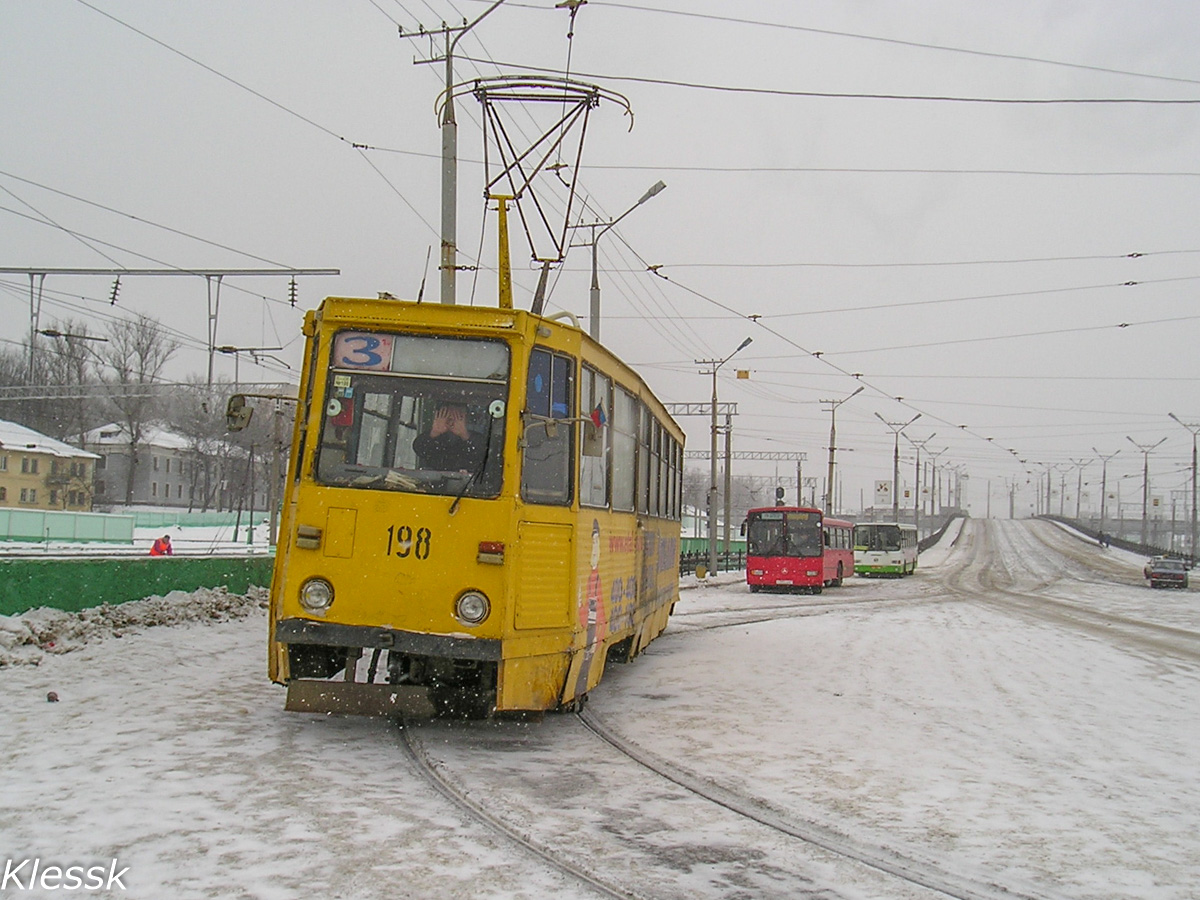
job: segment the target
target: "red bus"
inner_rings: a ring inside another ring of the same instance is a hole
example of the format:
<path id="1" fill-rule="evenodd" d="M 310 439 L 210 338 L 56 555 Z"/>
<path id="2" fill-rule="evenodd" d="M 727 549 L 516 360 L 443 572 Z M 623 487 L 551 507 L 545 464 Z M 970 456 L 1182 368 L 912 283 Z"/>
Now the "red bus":
<path id="1" fill-rule="evenodd" d="M 747 582 L 752 593 L 766 587 L 803 589 L 819 594 L 825 586 L 840 586 L 845 577 L 854 573 L 853 523 L 825 517 L 821 509 L 777 506 L 749 510 L 747 516 Z"/>

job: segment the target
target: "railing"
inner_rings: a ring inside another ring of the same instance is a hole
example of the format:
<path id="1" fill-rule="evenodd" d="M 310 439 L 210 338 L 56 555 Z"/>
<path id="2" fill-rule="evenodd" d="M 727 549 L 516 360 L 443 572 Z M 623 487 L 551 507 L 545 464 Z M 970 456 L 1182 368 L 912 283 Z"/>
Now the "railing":
<path id="1" fill-rule="evenodd" d="M 957 518 L 967 518 L 958 512 L 947 517 L 943 522 L 938 530 L 919 540 L 918 547 L 919 551 L 925 551 L 937 543 L 942 537 L 952 522 Z"/>
<path id="2" fill-rule="evenodd" d="M 1195 567 L 1195 560 L 1187 554 L 1153 544 L 1127 540 L 1110 534 L 1106 530 L 1105 535 L 1106 546 L 1114 546 L 1143 556 L 1167 556 L 1184 560 L 1190 568 Z M 1037 517 L 1043 519 L 1060 523 L 1081 533 L 1099 543 L 1100 532 L 1090 525 L 1071 518 L 1052 514 L 1044 514 Z"/>
<path id="3" fill-rule="evenodd" d="M 691 551 L 680 555 L 679 562 L 680 576 L 694 574 L 699 566 L 708 569 L 709 559 L 707 551 Z M 746 565 L 746 554 L 744 550 L 717 553 L 717 571 L 734 571 L 744 569 Z"/>

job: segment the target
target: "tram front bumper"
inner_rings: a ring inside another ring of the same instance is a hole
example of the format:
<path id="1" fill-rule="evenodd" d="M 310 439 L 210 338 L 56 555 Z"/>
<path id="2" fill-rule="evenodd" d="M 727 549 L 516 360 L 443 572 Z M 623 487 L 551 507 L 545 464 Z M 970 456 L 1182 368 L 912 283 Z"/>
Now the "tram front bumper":
<path id="1" fill-rule="evenodd" d="M 284 644 L 296 643 L 343 647 L 390 650 L 426 656 L 487 661 L 499 661 L 502 655 L 502 643 L 499 639 L 475 638 L 402 631 L 385 627 L 347 625 L 296 618 L 289 618 L 276 622 L 274 640 Z"/>
<path id="2" fill-rule="evenodd" d="M 428 718 L 434 716 L 436 710 L 429 698 L 427 686 L 369 684 L 354 682 L 335 682 L 303 679 L 292 681 L 288 685 L 285 709 L 292 712 L 329 713 L 376 716 L 394 716 Z"/>

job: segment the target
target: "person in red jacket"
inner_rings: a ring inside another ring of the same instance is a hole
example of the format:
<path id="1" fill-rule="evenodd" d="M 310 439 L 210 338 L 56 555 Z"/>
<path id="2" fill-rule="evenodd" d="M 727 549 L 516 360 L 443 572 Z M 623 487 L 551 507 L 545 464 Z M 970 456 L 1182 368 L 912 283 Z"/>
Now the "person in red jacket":
<path id="1" fill-rule="evenodd" d="M 173 549 L 169 535 L 165 535 L 154 541 L 150 551 L 150 556 L 166 556 L 173 555 Z"/>

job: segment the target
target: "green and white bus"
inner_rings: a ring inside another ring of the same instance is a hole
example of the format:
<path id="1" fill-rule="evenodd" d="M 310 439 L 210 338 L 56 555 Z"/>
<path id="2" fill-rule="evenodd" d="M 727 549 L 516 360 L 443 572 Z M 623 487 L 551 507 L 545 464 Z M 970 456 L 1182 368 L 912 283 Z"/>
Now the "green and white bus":
<path id="1" fill-rule="evenodd" d="M 890 575 L 900 577 L 910 574 L 916 569 L 919 551 L 917 531 L 913 525 L 892 523 L 867 523 L 856 525 L 854 531 L 855 571 L 859 576 Z"/>

